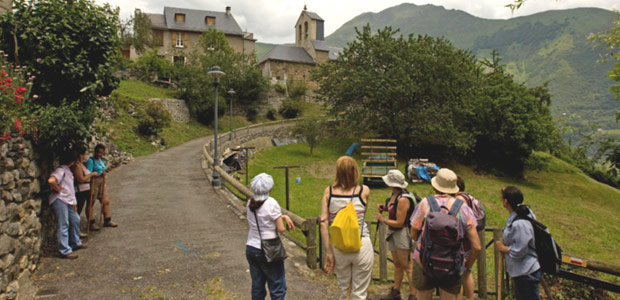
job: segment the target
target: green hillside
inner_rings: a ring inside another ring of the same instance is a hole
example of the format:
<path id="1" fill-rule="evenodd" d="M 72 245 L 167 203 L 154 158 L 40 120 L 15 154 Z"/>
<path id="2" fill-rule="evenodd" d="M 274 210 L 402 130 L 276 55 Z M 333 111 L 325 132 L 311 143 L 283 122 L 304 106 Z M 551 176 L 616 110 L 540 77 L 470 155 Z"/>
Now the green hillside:
<path id="1" fill-rule="evenodd" d="M 343 47 L 355 37 L 354 29 L 369 23 L 374 30 L 388 26 L 399 28 L 402 34 L 426 34 L 446 37 L 459 48 L 469 49 L 480 58 L 489 57 L 492 49 L 499 51 L 504 63 L 517 80 L 525 83 L 529 86 L 540 85 L 548 81 L 553 98 L 552 112 L 557 116 L 565 112 L 576 113 L 582 117 L 583 122 L 590 122 L 606 129 L 616 129 L 620 127 L 615 121 L 615 115 L 620 105 L 608 89 L 613 83 L 605 77 L 607 72 L 612 69 L 613 63 L 597 64 L 600 54 L 586 38 L 592 33 L 601 32 L 610 27 L 615 14 L 611 11 L 595 8 L 585 8 L 557 11 L 551 11 L 505 20 L 494 20 L 478 18 L 462 11 L 446 9 L 440 6 L 427 5 L 402 4 L 377 13 L 365 13 L 354 18 L 325 39 L 332 46 Z"/>
<path id="2" fill-rule="evenodd" d="M 256 43 L 255 44 L 255 53 L 258 60 L 259 60 L 272 49 L 275 45 L 276 44 L 262 43 L 258 42 Z"/>

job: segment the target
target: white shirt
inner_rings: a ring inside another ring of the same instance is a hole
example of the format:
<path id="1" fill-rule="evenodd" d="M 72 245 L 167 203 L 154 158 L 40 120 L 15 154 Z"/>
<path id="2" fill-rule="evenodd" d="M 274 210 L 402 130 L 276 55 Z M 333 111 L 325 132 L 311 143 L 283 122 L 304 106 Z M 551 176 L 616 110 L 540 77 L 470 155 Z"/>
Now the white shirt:
<path id="1" fill-rule="evenodd" d="M 248 238 L 246 244 L 257 249 L 261 249 L 261 234 L 263 239 L 272 239 L 277 237 L 275 220 L 276 220 L 282 215 L 280 206 L 276 200 L 270 197 L 269 197 L 260 208 L 256 210 L 256 216 L 259 222 L 260 230 L 260 236 L 258 229 L 254 212 L 251 211 L 249 207 L 249 201 L 246 207 L 247 217 L 249 228 Z"/>

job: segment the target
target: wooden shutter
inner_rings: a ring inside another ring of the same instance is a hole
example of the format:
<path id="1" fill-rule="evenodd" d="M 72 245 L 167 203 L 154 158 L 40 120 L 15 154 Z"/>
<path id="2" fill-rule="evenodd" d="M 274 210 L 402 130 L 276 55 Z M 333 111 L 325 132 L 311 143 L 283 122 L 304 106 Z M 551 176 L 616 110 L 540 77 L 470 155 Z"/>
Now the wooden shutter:
<path id="1" fill-rule="evenodd" d="M 171 35 L 171 46 L 174 47 L 177 45 L 177 32 L 172 32 Z"/>
<path id="2" fill-rule="evenodd" d="M 182 33 L 182 37 L 183 45 L 184 47 L 188 47 L 189 43 L 188 45 L 188 33 Z"/>

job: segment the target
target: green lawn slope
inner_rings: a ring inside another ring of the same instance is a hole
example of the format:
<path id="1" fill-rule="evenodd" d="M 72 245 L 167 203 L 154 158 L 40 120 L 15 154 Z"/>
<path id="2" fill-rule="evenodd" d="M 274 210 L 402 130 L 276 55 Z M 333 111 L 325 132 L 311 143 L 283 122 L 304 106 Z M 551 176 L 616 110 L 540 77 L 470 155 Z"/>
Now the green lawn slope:
<path id="1" fill-rule="evenodd" d="M 565 252 L 618 265 L 620 258 L 616 255 L 620 250 L 620 233 L 617 220 L 620 213 L 620 194 L 618 190 L 591 180 L 576 168 L 551 156 L 547 170 L 539 172 L 527 172 L 525 178 L 521 180 L 486 175 L 482 176 L 474 174 L 471 168 L 462 165 L 442 166 L 452 168 L 466 180 L 467 191 L 483 201 L 488 213 L 487 227 L 503 227 L 507 214 L 500 201 L 500 188 L 512 184 L 523 190 L 525 202 L 532 207 L 539 220 L 548 226 Z M 314 155 L 310 158 L 308 144 L 297 144 L 268 149 L 257 154 L 250 162 L 250 178 L 263 171 L 274 176 L 275 186 L 271 194 L 284 208 L 285 204 L 285 185 L 284 170 L 272 168 L 281 165 L 299 165 L 300 169 L 290 169 L 290 210 L 303 217 L 319 216 L 320 210 L 320 201 L 325 187 L 332 183 L 335 175 L 335 161 L 343 154 L 354 140 L 332 139 L 321 143 L 314 151 Z M 366 218 L 369 222 L 375 220 L 376 204 L 381 203 L 391 194 L 388 188 L 372 188 L 369 208 Z M 409 188 L 423 197 L 433 191 L 429 184 L 411 184 Z M 404 160 L 398 163 L 401 170 L 404 166 Z M 295 183 L 295 177 L 300 177 L 301 183 Z M 356 156 L 357 162 L 361 162 L 362 157 Z"/>

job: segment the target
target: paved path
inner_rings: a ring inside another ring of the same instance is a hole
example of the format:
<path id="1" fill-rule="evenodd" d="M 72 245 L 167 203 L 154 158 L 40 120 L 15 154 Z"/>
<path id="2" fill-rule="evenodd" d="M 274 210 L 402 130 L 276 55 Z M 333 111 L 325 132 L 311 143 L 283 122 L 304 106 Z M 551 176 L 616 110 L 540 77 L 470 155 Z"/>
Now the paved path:
<path id="1" fill-rule="evenodd" d="M 200 167 L 201 147 L 208 139 L 202 138 L 159 153 L 136 159 L 128 165 L 120 167 L 112 171 L 109 178 L 109 191 L 112 203 L 113 220 L 121 224 L 117 229 L 106 228 L 99 232 L 94 232 L 86 241 L 89 248 L 77 252 L 80 257 L 76 260 L 64 260 L 53 256 L 43 257 L 40 266 L 34 276 L 39 299 L 249 299 L 251 282 L 245 255 L 245 243 L 247 235 L 247 223 L 236 216 L 208 184 Z M 327 283 L 323 275 L 312 278 L 302 274 L 301 269 L 294 266 L 295 261 L 303 264 L 303 257 L 294 257 L 286 262 L 288 289 L 287 299 L 333 299 L 333 279 Z"/>

